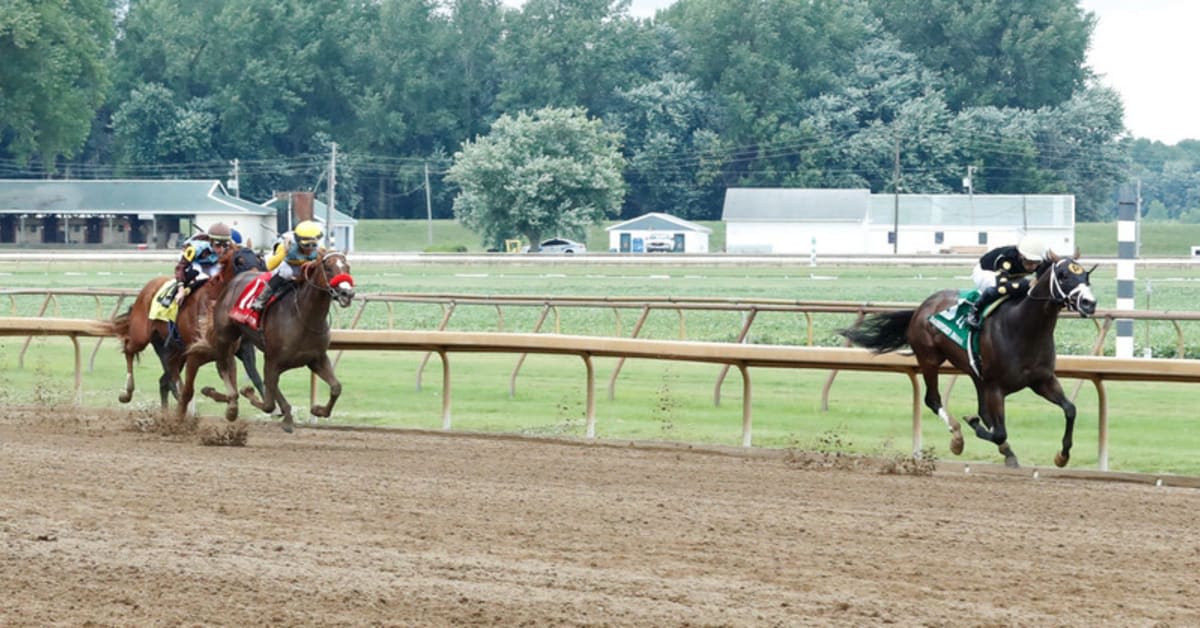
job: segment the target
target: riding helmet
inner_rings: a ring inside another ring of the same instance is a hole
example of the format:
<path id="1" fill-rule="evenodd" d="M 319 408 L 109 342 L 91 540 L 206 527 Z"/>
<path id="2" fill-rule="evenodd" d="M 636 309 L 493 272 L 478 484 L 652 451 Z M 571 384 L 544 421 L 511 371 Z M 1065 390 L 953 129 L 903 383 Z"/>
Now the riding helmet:
<path id="1" fill-rule="evenodd" d="M 1038 262 L 1043 261 L 1046 252 L 1046 248 L 1040 239 L 1032 235 L 1026 235 L 1020 241 L 1017 248 L 1020 254 L 1027 260 Z"/>
<path id="2" fill-rule="evenodd" d="M 228 243 L 232 238 L 232 229 L 224 223 L 218 222 L 209 227 L 207 231 L 210 240 L 214 242 L 223 242 Z"/>
<path id="3" fill-rule="evenodd" d="M 323 237 L 322 231 L 319 225 L 312 221 L 306 220 L 299 223 L 294 227 L 293 232 L 298 242 L 303 245 L 309 245 L 314 244 Z"/>

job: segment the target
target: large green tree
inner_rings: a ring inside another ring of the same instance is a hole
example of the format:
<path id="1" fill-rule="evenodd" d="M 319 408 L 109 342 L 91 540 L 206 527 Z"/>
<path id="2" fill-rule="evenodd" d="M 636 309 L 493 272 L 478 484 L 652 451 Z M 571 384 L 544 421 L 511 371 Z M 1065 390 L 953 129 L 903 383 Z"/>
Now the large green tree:
<path id="1" fill-rule="evenodd" d="M 618 213 L 625 190 L 622 178 L 623 160 L 620 151 L 620 134 L 606 130 L 598 119 L 589 119 L 582 109 L 543 108 L 534 112 L 500 116 L 486 135 L 464 143 L 446 177 L 461 188 L 454 200 L 455 217 L 468 228 L 478 233 L 486 246 L 499 248 L 505 239 L 521 235 L 535 248 L 544 236 L 563 236 L 583 239 L 588 227 Z"/>
<path id="2" fill-rule="evenodd" d="M 1059 104 L 1069 99 L 1084 86 L 1089 74 L 1085 61 L 1090 38 L 1095 25 L 1094 15 L 1081 9 L 1076 0 L 867 0 L 872 10 L 887 30 L 899 38 L 905 49 L 917 55 L 927 67 L 939 72 L 946 86 L 946 99 L 952 109 L 984 105 L 1032 109 Z"/>
<path id="3" fill-rule="evenodd" d="M 46 171 L 53 171 L 58 156 L 72 157 L 86 141 L 96 112 L 104 100 L 108 86 L 107 52 L 113 36 L 113 18 L 107 0 L 6 0 L 0 7 L 0 155 L 6 154 L 23 165 L 36 156 Z"/>

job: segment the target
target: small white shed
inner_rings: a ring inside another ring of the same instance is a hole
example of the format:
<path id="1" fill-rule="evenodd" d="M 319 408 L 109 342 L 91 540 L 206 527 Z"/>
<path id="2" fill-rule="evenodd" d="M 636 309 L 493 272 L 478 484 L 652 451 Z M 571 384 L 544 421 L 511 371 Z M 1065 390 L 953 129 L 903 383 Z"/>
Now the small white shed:
<path id="1" fill-rule="evenodd" d="M 624 253 L 642 253 L 654 251 L 690 253 L 709 253 L 709 241 L 712 229 L 665 213 L 652 212 L 611 226 L 606 229 L 609 234 L 609 251 Z"/>

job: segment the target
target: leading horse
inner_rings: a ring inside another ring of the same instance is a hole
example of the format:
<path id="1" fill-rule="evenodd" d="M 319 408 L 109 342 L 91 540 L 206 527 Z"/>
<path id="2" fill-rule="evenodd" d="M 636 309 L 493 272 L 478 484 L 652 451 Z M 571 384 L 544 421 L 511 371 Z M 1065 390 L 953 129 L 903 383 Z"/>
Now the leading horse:
<path id="1" fill-rule="evenodd" d="M 342 307 L 349 307 L 355 294 L 349 263 L 342 252 L 321 253 L 317 259 L 301 266 L 295 288 L 281 295 L 263 312 L 257 330 L 230 318 L 230 312 L 244 297 L 245 288 L 257 278 L 251 275 L 237 276 L 226 285 L 214 306 L 211 322 L 203 340 L 190 348 L 181 391 L 181 407 L 194 396 L 194 371 L 206 361 L 215 360 L 226 387 L 225 395 L 210 389 L 202 391 L 206 396 L 226 404 L 225 418 L 233 421 L 238 415 L 236 384 L 232 376 L 235 371 L 233 357 L 239 346 L 254 345 L 264 352 L 264 378 L 263 397 L 260 401 L 252 388 L 241 391 L 255 407 L 266 413 L 273 412 L 277 403 L 283 415 L 281 426 L 287 432 L 293 432 L 292 407 L 280 391 L 279 380 L 282 373 L 305 365 L 330 387 L 330 399 L 326 404 L 312 406 L 312 416 L 328 417 L 342 391 L 328 355 L 330 341 L 329 310 L 334 299 Z"/>
<path id="2" fill-rule="evenodd" d="M 938 387 L 938 372 L 944 360 L 971 377 L 976 389 L 979 415 L 966 418 L 978 437 L 996 444 L 1008 467 L 1020 466 L 1008 442 L 1005 424 L 1005 397 L 1027 387 L 1063 410 L 1066 424 L 1061 450 L 1055 457 L 1055 464 L 1063 468 L 1069 459 L 1076 413 L 1075 405 L 1067 398 L 1055 374 L 1056 356 L 1054 332 L 1060 311 L 1065 307 L 1086 317 L 1095 313 L 1096 302 L 1090 287 L 1090 271 L 1086 271 L 1071 257 L 1058 257 L 1051 254 L 1026 296 L 1014 302 L 1003 304 L 984 321 L 979 340 L 980 370 L 975 371 L 967 351 L 930 323 L 931 317 L 957 304 L 960 295 L 955 289 L 936 292 L 915 309 L 880 313 L 867 317 L 855 326 L 839 332 L 854 344 L 882 353 L 909 346 L 914 353 L 926 387 L 924 402 L 945 424 L 951 433 L 950 450 L 957 455 L 963 451 L 963 439 L 959 422 L 944 408 Z"/>
<path id="3" fill-rule="evenodd" d="M 162 408 L 166 410 L 170 393 L 179 393 L 176 383 L 182 363 L 180 359 L 186 347 L 182 336 L 171 334 L 167 321 L 150 318 L 150 311 L 156 294 L 172 277 L 154 277 L 142 287 L 130 308 L 112 320 L 112 332 L 119 340 L 125 357 L 127 370 L 125 386 L 119 397 L 121 404 L 130 402 L 135 388 L 134 373 L 134 361 L 147 346 L 152 346 L 163 368 L 163 373 L 159 379 L 159 389 Z M 265 269 L 262 259 L 249 248 L 237 248 L 231 253 L 227 263 L 234 275 L 250 270 Z M 253 346 L 248 346 L 236 352 L 247 375 L 257 390 L 262 390 L 262 379 L 259 374 Z M 194 298 L 185 299 L 176 317 L 177 321 L 187 323 L 196 320 L 198 300 Z"/>

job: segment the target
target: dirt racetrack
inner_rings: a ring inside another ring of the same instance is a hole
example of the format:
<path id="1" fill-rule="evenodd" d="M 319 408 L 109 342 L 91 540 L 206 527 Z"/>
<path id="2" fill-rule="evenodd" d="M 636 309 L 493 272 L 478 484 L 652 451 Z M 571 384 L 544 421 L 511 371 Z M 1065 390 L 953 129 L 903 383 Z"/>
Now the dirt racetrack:
<path id="1" fill-rule="evenodd" d="M 252 424 L 246 447 L 202 447 L 194 436 L 171 438 L 134 431 L 130 417 L 88 417 L 49 411 L 0 417 L 0 625 L 610 625 L 615 626 L 994 625 L 1200 625 L 1200 492 L 1194 489 L 941 471 L 931 476 L 879 473 L 877 462 L 851 466 L 775 452 L 748 454 L 427 433 L 301 429 L 289 436 L 269 424 Z"/>

